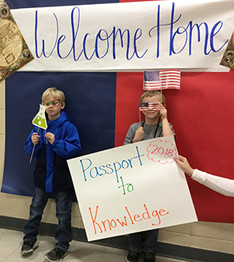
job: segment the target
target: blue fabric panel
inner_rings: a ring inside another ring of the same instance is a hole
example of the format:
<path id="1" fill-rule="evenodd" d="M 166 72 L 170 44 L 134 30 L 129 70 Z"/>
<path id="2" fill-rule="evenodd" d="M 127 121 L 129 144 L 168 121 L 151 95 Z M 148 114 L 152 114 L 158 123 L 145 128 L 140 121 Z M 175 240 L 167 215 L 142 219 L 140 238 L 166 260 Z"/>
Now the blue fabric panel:
<path id="1" fill-rule="evenodd" d="M 6 80 L 6 145 L 4 174 L 2 188 L 2 192 L 21 195 L 32 195 L 33 189 L 33 173 L 35 162 L 35 158 L 30 165 L 29 161 L 30 157 L 24 151 L 24 145 L 27 138 L 33 127 L 32 120 L 38 112 L 42 94 L 46 88 L 54 86 L 64 91 L 66 98 L 66 103 L 65 110 L 72 123 L 76 125 L 79 133 L 82 147 L 80 155 L 86 154 L 114 147 L 115 137 L 115 112 L 116 90 L 116 73 L 44 73 L 46 72 L 34 73 L 16 72 Z"/>

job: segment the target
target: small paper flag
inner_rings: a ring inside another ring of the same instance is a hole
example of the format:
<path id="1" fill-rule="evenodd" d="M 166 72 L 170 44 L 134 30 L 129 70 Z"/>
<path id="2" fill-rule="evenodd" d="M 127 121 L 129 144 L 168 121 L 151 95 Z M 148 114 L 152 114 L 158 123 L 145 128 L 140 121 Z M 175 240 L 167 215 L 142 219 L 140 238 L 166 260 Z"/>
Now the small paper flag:
<path id="1" fill-rule="evenodd" d="M 47 123 L 45 115 L 46 106 L 40 104 L 40 108 L 39 111 L 32 121 L 32 124 L 36 126 L 45 130 L 47 129 Z"/>
<path id="2" fill-rule="evenodd" d="M 143 89 L 146 90 L 155 90 L 174 89 L 180 89 L 180 81 L 181 75 L 179 70 L 169 69 L 171 70 L 158 70 L 144 71 L 144 84 Z"/>
<path id="3" fill-rule="evenodd" d="M 144 102 L 139 105 L 139 110 L 141 111 L 145 111 L 149 109 L 155 111 L 160 111 L 165 107 L 161 104 L 163 103 L 157 102 L 154 103 L 152 102 L 147 103 L 149 102 L 144 103 Z"/>

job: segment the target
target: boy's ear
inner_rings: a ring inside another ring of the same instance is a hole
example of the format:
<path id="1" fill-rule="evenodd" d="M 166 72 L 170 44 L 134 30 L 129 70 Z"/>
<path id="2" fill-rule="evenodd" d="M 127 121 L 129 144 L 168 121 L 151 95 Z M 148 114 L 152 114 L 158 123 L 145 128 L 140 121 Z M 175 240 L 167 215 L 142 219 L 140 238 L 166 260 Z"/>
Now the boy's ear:
<path id="1" fill-rule="evenodd" d="M 64 101 L 61 105 L 61 109 L 64 109 L 65 107 L 65 103 Z"/>

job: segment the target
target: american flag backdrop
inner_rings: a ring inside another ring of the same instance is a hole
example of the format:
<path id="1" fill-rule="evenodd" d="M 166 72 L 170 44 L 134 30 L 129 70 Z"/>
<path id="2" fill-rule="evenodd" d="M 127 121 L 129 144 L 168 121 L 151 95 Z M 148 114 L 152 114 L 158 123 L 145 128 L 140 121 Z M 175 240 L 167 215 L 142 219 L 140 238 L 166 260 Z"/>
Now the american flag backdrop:
<path id="1" fill-rule="evenodd" d="M 144 71 L 144 87 L 143 85 L 144 90 L 149 90 L 178 89 L 179 91 L 180 87 L 180 75 L 181 75 L 179 70 L 153 70 L 149 71 Z"/>

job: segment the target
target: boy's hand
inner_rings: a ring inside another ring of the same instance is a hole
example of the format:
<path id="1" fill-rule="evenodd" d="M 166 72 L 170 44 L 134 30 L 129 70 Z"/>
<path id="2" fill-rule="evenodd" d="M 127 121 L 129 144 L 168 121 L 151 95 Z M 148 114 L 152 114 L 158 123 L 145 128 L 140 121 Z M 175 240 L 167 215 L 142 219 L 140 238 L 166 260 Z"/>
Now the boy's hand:
<path id="1" fill-rule="evenodd" d="M 137 130 L 136 131 L 135 135 L 132 141 L 133 142 L 137 142 L 142 141 L 142 140 L 144 137 L 145 136 L 144 131 L 142 126 L 139 126 Z"/>
<path id="2" fill-rule="evenodd" d="M 40 136 L 39 137 L 38 133 L 34 132 L 31 137 L 32 142 L 34 145 L 38 144 Z"/>
<path id="3" fill-rule="evenodd" d="M 52 144 L 53 144 L 55 139 L 55 135 L 52 133 L 49 132 L 45 134 L 45 138 L 48 139 L 49 143 Z"/>
<path id="4" fill-rule="evenodd" d="M 167 114 L 167 109 L 163 106 L 161 110 L 160 111 L 160 116 L 162 124 L 163 134 L 163 136 L 173 136 L 176 135 L 172 132 L 174 131 L 172 130 L 168 121 Z"/>
<path id="5" fill-rule="evenodd" d="M 188 161 L 185 157 L 179 155 L 179 157 L 174 159 L 175 161 L 184 172 L 190 176 L 192 176 L 192 175 L 194 171 L 194 170 L 190 165 Z"/>
<path id="6" fill-rule="evenodd" d="M 160 110 L 160 115 L 162 121 L 164 119 L 167 118 L 167 111 L 165 107 L 162 107 L 164 108 Z"/>

